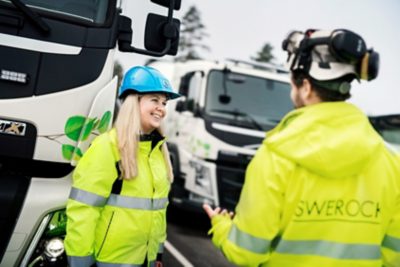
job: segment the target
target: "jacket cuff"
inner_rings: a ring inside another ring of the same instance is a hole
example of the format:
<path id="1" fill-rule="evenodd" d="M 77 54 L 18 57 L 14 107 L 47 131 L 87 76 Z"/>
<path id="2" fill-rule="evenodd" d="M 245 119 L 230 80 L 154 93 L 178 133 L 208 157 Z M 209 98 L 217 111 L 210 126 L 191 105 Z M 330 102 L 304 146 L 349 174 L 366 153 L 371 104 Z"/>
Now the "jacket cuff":
<path id="1" fill-rule="evenodd" d="M 224 221 L 227 222 L 232 220 L 228 214 L 219 214 L 214 216 L 211 219 L 211 226 L 212 226 L 210 230 L 208 231 L 208 235 L 210 235 L 214 233 L 216 228 L 217 228 L 217 225 Z"/>

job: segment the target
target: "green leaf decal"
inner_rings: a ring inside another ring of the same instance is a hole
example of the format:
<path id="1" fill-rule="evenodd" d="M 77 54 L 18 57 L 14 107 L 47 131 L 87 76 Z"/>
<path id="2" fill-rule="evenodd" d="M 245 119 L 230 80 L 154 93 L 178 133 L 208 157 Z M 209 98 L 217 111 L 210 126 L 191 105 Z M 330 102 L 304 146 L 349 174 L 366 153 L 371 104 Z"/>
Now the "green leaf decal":
<path id="1" fill-rule="evenodd" d="M 83 154 L 80 148 L 78 147 L 75 148 L 75 154 L 74 152 L 73 158 L 75 161 L 79 161 L 80 159 L 83 155 Z"/>
<path id="2" fill-rule="evenodd" d="M 109 124 L 111 120 L 112 113 L 109 111 L 108 111 L 104 113 L 101 119 L 98 129 L 100 133 L 103 133 L 107 131 Z"/>
<path id="3" fill-rule="evenodd" d="M 81 138 L 81 141 L 83 141 L 87 139 L 92 131 L 93 130 L 96 119 L 90 119 L 88 118 L 86 125 L 85 123 L 84 131 Z"/>
<path id="4" fill-rule="evenodd" d="M 97 129 L 99 127 L 100 121 L 100 120 L 96 118 L 94 124 L 93 129 Z"/>
<path id="5" fill-rule="evenodd" d="M 62 147 L 62 153 L 63 157 L 67 160 L 71 160 L 72 158 L 73 153 L 75 149 L 75 147 L 71 145 L 65 144 L 63 144 Z"/>
<path id="6" fill-rule="evenodd" d="M 85 123 L 86 118 L 82 116 L 73 116 L 68 119 L 65 126 L 65 134 L 71 139 L 75 141 L 78 141 L 80 134 Z"/>
<path id="7" fill-rule="evenodd" d="M 84 156 L 83 155 L 83 154 L 80 148 L 78 147 L 76 147 L 75 154 L 80 157 Z"/>

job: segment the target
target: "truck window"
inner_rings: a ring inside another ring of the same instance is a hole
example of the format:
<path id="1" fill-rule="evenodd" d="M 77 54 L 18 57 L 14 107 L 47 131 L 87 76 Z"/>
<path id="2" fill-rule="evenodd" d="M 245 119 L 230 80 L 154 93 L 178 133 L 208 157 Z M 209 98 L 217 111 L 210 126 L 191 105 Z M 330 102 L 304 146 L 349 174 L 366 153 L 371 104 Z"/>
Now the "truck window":
<path id="1" fill-rule="evenodd" d="M 199 72 L 194 72 L 192 76 L 189 83 L 188 92 L 188 99 L 191 100 L 197 100 L 199 96 L 199 92 L 201 84 L 201 73 Z"/>
<path id="2" fill-rule="evenodd" d="M 59 1 L 37 0 L 21 0 L 21 2 L 38 12 L 44 11 L 71 18 L 80 19 L 97 24 L 101 24 L 105 22 L 109 1 L 107 0 L 67 0 Z M 12 2 L 9 0 L 0 0 L 0 2 Z"/>
<path id="3" fill-rule="evenodd" d="M 284 82 L 258 77 L 240 74 L 231 72 L 225 75 L 223 71 L 214 70 L 210 72 L 208 80 L 205 108 L 205 114 L 218 117 L 225 119 L 228 124 L 260 130 L 267 130 L 281 120 L 284 115 L 294 108 L 290 98 L 290 84 Z M 220 96 L 226 94 L 229 98 L 229 102 L 220 101 Z M 224 75 L 228 76 L 224 83 Z"/>
<path id="4" fill-rule="evenodd" d="M 383 130 L 380 132 L 383 138 L 387 141 L 396 145 L 400 147 L 400 128 L 398 129 L 391 129 Z"/>
<path id="5" fill-rule="evenodd" d="M 396 114 L 392 115 L 387 115 L 375 116 L 369 117 L 370 120 L 372 125 L 383 138 L 385 141 L 391 144 L 400 151 L 400 116 L 399 114 Z"/>

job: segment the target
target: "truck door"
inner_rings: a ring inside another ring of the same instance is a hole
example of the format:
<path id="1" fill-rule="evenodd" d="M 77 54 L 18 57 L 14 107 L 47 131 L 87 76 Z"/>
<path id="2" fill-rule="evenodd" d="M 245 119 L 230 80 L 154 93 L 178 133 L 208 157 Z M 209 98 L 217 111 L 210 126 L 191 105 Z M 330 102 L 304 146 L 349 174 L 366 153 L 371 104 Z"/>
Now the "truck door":
<path id="1" fill-rule="evenodd" d="M 178 101 L 175 110 L 180 114 L 176 117 L 177 125 L 173 128 L 177 130 L 174 134 L 175 136 L 179 136 L 180 142 L 187 143 L 189 138 L 193 133 L 195 125 L 196 124 L 195 119 L 201 111 L 200 104 L 200 95 L 202 82 L 204 74 L 200 71 L 194 71 L 196 72 L 191 72 L 182 77 L 179 89 L 179 93 L 183 95 L 183 99 Z"/>

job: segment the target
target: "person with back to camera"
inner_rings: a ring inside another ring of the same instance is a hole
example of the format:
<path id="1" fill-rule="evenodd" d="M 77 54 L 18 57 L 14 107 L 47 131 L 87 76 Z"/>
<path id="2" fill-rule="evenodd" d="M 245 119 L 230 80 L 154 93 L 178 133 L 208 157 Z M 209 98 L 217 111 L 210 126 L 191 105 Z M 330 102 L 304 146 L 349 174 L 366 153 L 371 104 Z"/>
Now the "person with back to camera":
<path id="1" fill-rule="evenodd" d="M 166 209 L 168 202 L 168 195 L 173 177 L 169 155 L 161 128 L 162 121 L 166 114 L 166 105 L 168 100 L 181 96 L 173 91 L 169 82 L 160 72 L 153 68 L 138 66 L 128 70 L 124 76 L 119 92 L 119 98 L 123 100 L 113 129 L 95 138 L 91 145 L 79 162 L 73 174 L 73 185 L 67 205 L 67 231 L 65 246 L 70 267 L 82 267 L 86 266 L 111 267 L 162 266 L 161 259 L 163 243 L 166 239 Z"/>
<path id="2" fill-rule="evenodd" d="M 309 30 L 305 32 L 292 32 L 283 43 L 283 49 L 288 52 L 288 63 L 291 74 L 291 97 L 296 109 L 287 114 L 275 128 L 269 132 L 247 168 L 241 196 L 234 215 L 218 207 L 214 209 L 207 204 L 203 206 L 211 221 L 212 241 L 224 254 L 229 261 L 241 266 L 298 267 L 361 267 L 400 266 L 400 158 L 385 145 L 384 141 L 372 127 L 367 117 L 355 106 L 345 102 L 350 96 L 350 83 L 355 79 L 372 80 L 377 77 L 379 56 L 371 49 L 367 49 L 364 41 L 358 34 L 340 28 L 333 31 Z"/>

